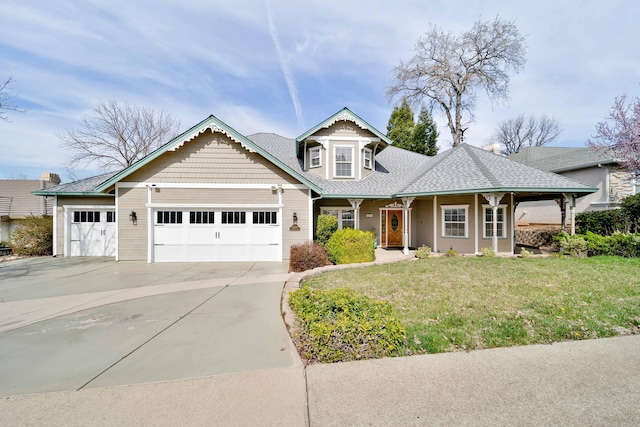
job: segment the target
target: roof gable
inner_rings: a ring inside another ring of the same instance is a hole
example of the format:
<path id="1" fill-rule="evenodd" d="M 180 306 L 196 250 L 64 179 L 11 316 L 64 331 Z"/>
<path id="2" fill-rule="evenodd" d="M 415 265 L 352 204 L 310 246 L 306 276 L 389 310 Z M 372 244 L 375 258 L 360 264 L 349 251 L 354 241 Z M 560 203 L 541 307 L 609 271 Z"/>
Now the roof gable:
<path id="1" fill-rule="evenodd" d="M 599 165 L 618 163 L 614 157 L 596 151 L 587 147 L 546 147 L 526 147 L 519 152 L 509 155 L 508 158 L 526 165 L 547 171 L 556 173 L 598 166 Z"/>
<path id="2" fill-rule="evenodd" d="M 299 158 L 301 154 L 301 142 L 314 134 L 324 128 L 329 128 L 337 122 L 340 121 L 349 121 L 354 123 L 355 125 L 372 133 L 387 144 L 392 144 L 391 140 L 386 136 L 346 107 L 345 107 L 322 122 L 296 138 L 296 154 Z"/>
<path id="3" fill-rule="evenodd" d="M 209 130 L 213 133 L 221 133 L 227 137 L 232 141 L 237 143 L 250 152 L 257 153 L 315 191 L 319 190 L 315 185 L 295 170 L 267 151 L 233 129 L 222 121 L 212 115 L 207 118 L 180 135 L 176 137 L 139 161 L 118 173 L 109 179 L 96 186 L 96 191 L 101 192 L 105 191 L 111 187 L 117 182 L 132 174 L 167 152 L 177 150 L 184 145 L 195 139 L 196 137 Z"/>

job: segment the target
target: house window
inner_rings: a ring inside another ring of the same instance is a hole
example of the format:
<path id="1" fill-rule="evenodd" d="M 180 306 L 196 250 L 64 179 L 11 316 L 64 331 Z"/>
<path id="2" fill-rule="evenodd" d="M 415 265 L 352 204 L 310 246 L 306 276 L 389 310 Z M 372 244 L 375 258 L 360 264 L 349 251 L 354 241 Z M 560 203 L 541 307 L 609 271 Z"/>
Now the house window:
<path id="1" fill-rule="evenodd" d="M 450 205 L 450 206 L 441 206 L 442 214 L 442 237 L 457 237 L 468 238 L 468 205 Z"/>
<path id="2" fill-rule="evenodd" d="M 353 177 L 353 147 L 343 147 L 335 146 L 335 168 L 334 177 Z"/>
<path id="3" fill-rule="evenodd" d="M 107 211 L 106 214 L 106 222 L 109 223 L 115 222 L 115 212 L 111 211 Z"/>
<path id="4" fill-rule="evenodd" d="M 253 224 L 273 224 L 273 225 L 277 224 L 277 212 L 273 211 L 261 211 L 257 212 L 253 212 Z"/>
<path id="5" fill-rule="evenodd" d="M 214 211 L 190 211 L 190 224 L 214 224 Z"/>
<path id="6" fill-rule="evenodd" d="M 332 215 L 338 219 L 338 229 L 349 228 L 355 228 L 355 210 L 348 208 L 322 208 L 320 212 L 324 215 Z"/>
<path id="7" fill-rule="evenodd" d="M 222 211 L 222 224 L 246 224 L 246 212 L 240 211 Z"/>
<path id="8" fill-rule="evenodd" d="M 183 211 L 157 211 L 156 216 L 157 220 L 156 224 L 182 224 L 182 217 Z"/>
<path id="9" fill-rule="evenodd" d="M 371 149 L 365 148 L 364 151 L 364 168 L 368 169 L 372 169 L 372 158 L 373 154 Z"/>
<path id="10" fill-rule="evenodd" d="M 321 166 L 321 147 L 315 147 L 309 149 L 309 156 L 310 168 L 316 168 Z"/>
<path id="11" fill-rule="evenodd" d="M 493 238 L 493 209 L 488 205 L 483 205 L 483 238 Z M 500 238 L 506 238 L 505 213 L 505 205 L 499 205 L 497 212 L 497 236 Z"/>

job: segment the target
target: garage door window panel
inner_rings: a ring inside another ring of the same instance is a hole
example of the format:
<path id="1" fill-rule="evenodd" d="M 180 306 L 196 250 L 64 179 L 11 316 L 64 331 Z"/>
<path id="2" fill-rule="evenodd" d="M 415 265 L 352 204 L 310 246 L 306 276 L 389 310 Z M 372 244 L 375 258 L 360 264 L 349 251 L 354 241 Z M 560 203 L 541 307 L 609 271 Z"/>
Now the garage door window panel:
<path id="1" fill-rule="evenodd" d="M 215 212 L 211 211 L 191 211 L 189 215 L 190 215 L 190 219 L 189 224 L 215 224 Z"/>
<path id="2" fill-rule="evenodd" d="M 222 214 L 222 221 L 221 219 L 222 224 L 246 224 L 246 212 L 242 211 L 223 211 Z"/>
<path id="3" fill-rule="evenodd" d="M 253 212 L 253 224 L 260 224 L 277 225 L 277 212 L 273 211 L 260 211 L 256 212 Z"/>
<path id="4" fill-rule="evenodd" d="M 157 211 L 157 224 L 182 224 L 182 215 L 183 215 L 182 211 Z"/>

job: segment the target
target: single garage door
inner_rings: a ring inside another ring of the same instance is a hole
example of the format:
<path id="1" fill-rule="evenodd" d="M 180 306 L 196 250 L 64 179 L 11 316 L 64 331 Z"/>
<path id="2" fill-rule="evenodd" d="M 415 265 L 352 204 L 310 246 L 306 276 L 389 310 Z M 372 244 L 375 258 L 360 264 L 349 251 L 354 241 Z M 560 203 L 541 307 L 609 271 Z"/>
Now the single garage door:
<path id="1" fill-rule="evenodd" d="M 71 231 L 70 236 L 70 256 L 114 256 L 116 247 L 116 233 L 115 210 L 89 209 L 91 210 L 72 210 L 70 227 Z"/>
<path id="2" fill-rule="evenodd" d="M 159 262 L 198 262 L 221 261 L 279 261 L 281 257 L 281 229 L 278 210 L 157 210 L 154 214 L 154 261 Z"/>

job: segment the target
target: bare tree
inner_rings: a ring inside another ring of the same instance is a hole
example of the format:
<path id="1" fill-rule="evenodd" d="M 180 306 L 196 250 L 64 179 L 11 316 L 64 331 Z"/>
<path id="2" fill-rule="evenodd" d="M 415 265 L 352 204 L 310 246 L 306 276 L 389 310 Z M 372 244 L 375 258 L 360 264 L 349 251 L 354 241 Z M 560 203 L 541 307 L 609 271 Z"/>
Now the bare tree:
<path id="1" fill-rule="evenodd" d="M 532 115 L 527 118 L 522 114 L 514 118 L 500 122 L 492 138 L 492 142 L 500 144 L 503 148 L 503 153 L 507 155 L 519 152 L 522 148 L 530 146 L 536 147 L 545 145 L 557 139 L 562 130 L 558 121 L 554 118 L 544 115 L 538 118 Z"/>
<path id="2" fill-rule="evenodd" d="M 525 62 L 525 41 L 512 21 L 506 21 L 496 17 L 493 21 L 483 22 L 477 21 L 470 30 L 460 35 L 446 33 L 432 25 L 429 31 L 417 41 L 413 58 L 406 62 L 401 62 L 394 70 L 395 75 L 393 84 L 387 89 L 387 95 L 391 98 L 401 95 L 414 105 L 426 102 L 431 109 L 436 108 L 446 117 L 453 140 L 453 147 L 460 144 L 463 129 L 473 118 L 477 94 L 482 89 L 492 101 L 508 99 L 509 78 L 510 74 L 520 72 Z M 463 124 L 463 112 L 470 115 Z"/>
<path id="3" fill-rule="evenodd" d="M 9 76 L 6 80 L 0 83 L 0 119 L 4 121 L 9 121 L 8 117 L 6 114 L 7 111 L 24 112 L 25 110 L 20 108 L 14 104 L 14 98 L 17 96 L 11 92 L 11 87 L 14 81 L 13 77 Z"/>
<path id="4" fill-rule="evenodd" d="M 62 146 L 70 150 L 73 154 L 67 163 L 72 168 L 94 164 L 108 171 L 122 169 L 127 167 L 146 156 L 161 145 L 177 135 L 180 124 L 177 119 L 165 112 L 159 112 L 142 107 L 132 105 L 126 102 L 121 103 L 111 100 L 100 104 L 94 110 L 94 114 L 87 118 L 83 119 L 82 124 L 78 129 L 67 129 L 64 134 L 58 136 Z"/>
<path id="5" fill-rule="evenodd" d="M 589 146 L 601 152 L 612 154 L 637 175 L 640 174 L 640 98 L 636 97 L 631 102 L 627 102 L 627 95 L 622 95 L 615 98 L 614 102 L 609 115 L 606 121 L 600 122 L 596 125 L 596 133 L 588 143 Z"/>

